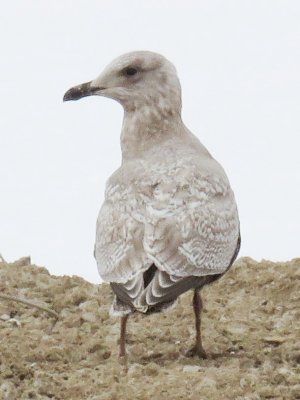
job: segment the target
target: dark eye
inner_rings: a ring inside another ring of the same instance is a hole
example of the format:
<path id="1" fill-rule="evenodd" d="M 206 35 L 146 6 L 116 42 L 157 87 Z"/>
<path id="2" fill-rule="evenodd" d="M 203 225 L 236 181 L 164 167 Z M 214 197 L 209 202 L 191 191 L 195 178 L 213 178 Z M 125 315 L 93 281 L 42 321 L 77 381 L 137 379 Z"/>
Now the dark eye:
<path id="1" fill-rule="evenodd" d="M 136 68 L 132 67 L 129 67 L 124 70 L 125 75 L 129 76 L 133 76 L 133 75 L 137 74 L 138 70 Z"/>

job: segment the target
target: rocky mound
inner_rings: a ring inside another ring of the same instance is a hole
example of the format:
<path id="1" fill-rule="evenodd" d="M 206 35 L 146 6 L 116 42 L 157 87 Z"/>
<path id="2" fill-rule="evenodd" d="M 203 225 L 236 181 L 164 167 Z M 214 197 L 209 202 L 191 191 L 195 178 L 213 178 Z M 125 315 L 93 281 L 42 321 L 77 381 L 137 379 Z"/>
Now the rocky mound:
<path id="1" fill-rule="evenodd" d="M 109 316 L 112 295 L 108 284 L 94 285 L 76 276 L 52 277 L 46 269 L 31 265 L 28 257 L 11 264 L 0 262 L 0 399 L 16 400 L 23 399 L 91 400 L 162 399 L 210 399 L 214 400 L 237 399 L 300 399 L 300 258 L 286 263 L 256 262 L 248 258 L 240 259 L 219 282 L 203 290 L 204 309 L 203 318 L 203 342 L 209 356 L 207 360 L 185 358 L 184 353 L 194 342 L 194 322 L 191 301 L 192 292 L 183 295 L 179 304 L 175 309 L 166 313 L 144 317 L 140 315 L 131 315 L 128 325 L 128 350 L 129 354 L 127 368 L 118 360 L 119 319 Z M 9 299 L 4 296 L 14 296 L 53 310 L 59 315 L 57 321 L 54 314 Z"/>

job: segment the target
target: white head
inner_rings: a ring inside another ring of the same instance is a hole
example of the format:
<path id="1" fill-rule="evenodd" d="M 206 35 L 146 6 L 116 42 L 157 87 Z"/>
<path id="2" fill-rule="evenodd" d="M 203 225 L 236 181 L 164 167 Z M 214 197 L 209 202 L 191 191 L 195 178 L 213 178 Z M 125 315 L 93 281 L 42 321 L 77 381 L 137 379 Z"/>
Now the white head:
<path id="1" fill-rule="evenodd" d="M 124 108 L 126 112 L 132 112 L 147 108 L 153 109 L 163 117 L 165 117 L 176 114 L 180 114 L 181 110 L 181 90 L 175 67 L 165 58 L 159 54 L 147 51 L 137 51 L 122 55 L 110 63 L 104 70 L 99 77 L 94 80 L 72 88 L 65 94 L 64 101 L 73 100 L 77 100 L 85 96 L 96 95 L 108 97 L 120 102 Z"/>

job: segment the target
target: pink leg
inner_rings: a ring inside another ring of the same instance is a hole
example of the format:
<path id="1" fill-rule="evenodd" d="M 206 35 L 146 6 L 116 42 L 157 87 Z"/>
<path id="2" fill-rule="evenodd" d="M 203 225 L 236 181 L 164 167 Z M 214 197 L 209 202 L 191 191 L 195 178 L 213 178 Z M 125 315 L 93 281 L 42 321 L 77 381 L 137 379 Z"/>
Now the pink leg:
<path id="1" fill-rule="evenodd" d="M 120 341 L 120 346 L 119 357 L 123 357 L 126 356 L 126 326 L 129 315 L 130 314 L 127 314 L 121 317 L 121 322 Z"/>
<path id="2" fill-rule="evenodd" d="M 201 313 L 203 306 L 202 300 L 201 297 L 199 290 L 195 289 L 193 299 L 193 306 L 195 318 L 196 339 L 196 343 L 195 344 L 186 354 L 187 356 L 192 357 L 196 355 L 200 358 L 207 358 L 206 352 L 203 348 L 202 344 L 201 331 Z"/>

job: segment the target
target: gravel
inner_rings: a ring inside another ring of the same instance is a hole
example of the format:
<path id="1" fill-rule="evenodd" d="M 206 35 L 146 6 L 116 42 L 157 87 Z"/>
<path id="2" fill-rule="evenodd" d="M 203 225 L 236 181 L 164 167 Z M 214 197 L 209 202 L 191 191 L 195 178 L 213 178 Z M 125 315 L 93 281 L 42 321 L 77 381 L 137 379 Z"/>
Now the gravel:
<path id="1" fill-rule="evenodd" d="M 203 343 L 209 359 L 186 358 L 184 354 L 194 341 L 194 322 L 191 304 L 192 292 L 183 295 L 177 307 L 171 311 L 146 317 L 136 314 L 130 317 L 128 324 L 128 357 L 127 366 L 118 360 L 119 319 L 108 316 L 113 294 L 107 284 L 94 285 L 76 276 L 52 276 L 46 269 L 31 265 L 28 256 L 10 264 L 0 262 L 0 295 L 18 297 L 55 311 L 59 316 L 58 320 L 46 311 L 4 298 L 0 298 L 0 400 L 38 399 L 89 400 L 164 399 L 219 400 L 300 399 L 300 259 L 279 263 L 267 261 L 257 262 L 249 258 L 239 259 L 225 276 L 217 283 L 203 290 L 204 309 L 202 321 Z"/>

